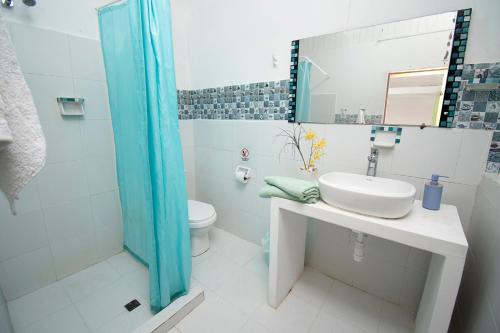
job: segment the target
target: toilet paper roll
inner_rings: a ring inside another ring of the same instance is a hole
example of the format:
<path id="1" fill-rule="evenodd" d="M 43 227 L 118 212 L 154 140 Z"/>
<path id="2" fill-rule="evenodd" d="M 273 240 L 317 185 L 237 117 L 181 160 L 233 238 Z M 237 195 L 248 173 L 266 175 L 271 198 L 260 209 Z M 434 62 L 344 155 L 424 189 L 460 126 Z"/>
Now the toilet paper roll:
<path id="1" fill-rule="evenodd" d="M 237 169 L 234 174 L 235 176 L 236 181 L 240 182 L 241 183 L 245 184 L 248 182 L 248 178 L 246 176 L 247 172 L 245 170 Z"/>

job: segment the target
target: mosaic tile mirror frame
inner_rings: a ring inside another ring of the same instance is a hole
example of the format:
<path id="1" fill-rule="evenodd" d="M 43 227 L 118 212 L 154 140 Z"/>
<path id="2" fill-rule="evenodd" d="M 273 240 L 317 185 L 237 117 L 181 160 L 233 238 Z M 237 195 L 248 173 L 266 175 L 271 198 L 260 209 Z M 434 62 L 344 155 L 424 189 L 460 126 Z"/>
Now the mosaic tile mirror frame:
<path id="1" fill-rule="evenodd" d="M 319 121 L 315 120 L 307 121 L 297 114 L 297 107 L 302 108 L 302 96 L 304 87 L 298 87 L 303 80 L 299 80 L 299 74 L 304 75 L 304 67 L 300 70 L 299 57 L 305 58 L 311 63 L 313 70 L 306 70 L 307 75 L 313 76 L 315 68 L 329 76 L 326 80 L 330 78 L 335 79 L 335 73 L 339 75 L 340 86 L 353 78 L 345 78 L 346 73 L 341 71 L 325 71 L 323 64 L 327 64 L 325 54 L 315 53 L 322 62 L 318 62 L 317 59 L 310 59 L 309 53 L 302 54 L 301 49 L 305 47 L 311 53 L 311 46 L 315 44 L 312 49 L 316 48 L 317 53 L 321 43 L 324 50 L 340 47 L 342 50 L 339 54 L 345 53 L 343 39 L 347 38 L 342 36 L 352 34 L 355 39 L 362 40 L 364 31 L 371 35 L 375 31 L 381 35 L 389 38 L 376 40 L 375 43 L 384 42 L 393 39 L 408 39 L 410 43 L 415 42 L 414 35 L 404 35 L 405 23 L 420 25 L 418 29 L 422 26 L 434 24 L 436 30 L 429 30 L 434 34 L 450 32 L 445 39 L 440 39 L 440 47 L 447 44 L 443 52 L 445 54 L 442 60 L 446 67 L 441 67 L 445 72 L 441 76 L 442 85 L 439 90 L 442 96 L 439 100 L 439 107 L 435 104 L 433 122 L 425 122 L 428 127 L 430 123 L 440 127 L 453 127 L 458 99 L 458 94 L 461 88 L 462 75 L 465 69 L 464 64 L 465 53 L 468 41 L 472 10 L 469 8 L 446 13 L 438 14 L 397 22 L 388 23 L 364 28 L 339 32 L 292 41 L 291 46 L 290 82 L 289 87 L 290 94 L 289 99 L 289 109 L 288 120 L 291 122 L 354 123 L 358 122 L 358 112 L 339 112 L 338 107 L 334 105 L 334 117 L 329 117 L 327 121 Z M 418 72 L 422 69 L 436 69 L 436 54 L 432 53 L 429 59 L 428 66 L 420 63 L 422 59 L 417 57 L 415 67 L 394 63 L 390 63 L 390 75 L 393 68 L 400 68 L 410 72 Z M 382 114 L 373 114 L 374 106 L 364 123 L 383 124 L 387 112 L 388 94 L 385 101 L 386 111 Z M 307 93 L 309 100 L 313 96 L 311 82 L 311 88 Z M 342 94 L 339 90 L 332 90 L 336 93 L 330 92 L 331 95 Z M 390 33 L 390 29 L 395 30 L 401 29 L 402 32 Z M 312 106 L 308 106 L 308 113 L 313 114 Z M 417 34 L 422 38 L 426 34 L 422 32 Z M 391 123 L 390 124 L 408 125 L 408 123 Z M 387 83 L 386 95 L 389 92 L 389 83 Z M 336 44 L 332 44 L 334 40 L 341 40 Z M 333 53 L 327 53 L 330 60 Z M 439 17 L 441 23 L 435 23 Z M 438 31 L 444 26 L 446 30 Z M 412 60 L 405 58 L 405 61 L 411 62 Z M 313 104 L 308 100 L 307 106 Z M 332 69 L 336 66 L 327 65 Z M 314 82 L 309 76 L 308 81 Z M 302 45 L 301 41 L 308 44 Z M 446 22 L 445 27 L 442 22 Z M 415 47 L 420 46 L 415 43 Z M 314 88 L 319 87 L 315 84 Z M 334 98 L 333 103 L 337 102 Z M 322 92 L 317 94 L 326 94 Z"/>

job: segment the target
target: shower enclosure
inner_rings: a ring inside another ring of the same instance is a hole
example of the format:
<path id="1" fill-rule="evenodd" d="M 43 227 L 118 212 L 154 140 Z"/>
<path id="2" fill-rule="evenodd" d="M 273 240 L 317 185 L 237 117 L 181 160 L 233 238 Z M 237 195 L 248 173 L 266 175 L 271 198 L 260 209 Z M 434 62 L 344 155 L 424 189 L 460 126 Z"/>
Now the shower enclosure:
<path id="1" fill-rule="evenodd" d="M 149 268 L 123 249 L 123 223 L 116 171 L 115 146 L 102 53 L 98 34 L 96 17 L 86 26 L 77 26 L 57 29 L 51 25 L 57 18 L 43 17 L 58 12 L 50 10 L 54 3 L 40 2 L 34 7 L 26 7 L 36 1 L 3 1 L 0 10 L 0 21 L 7 25 L 20 65 L 34 100 L 47 143 L 48 156 L 44 169 L 23 191 L 17 205 L 18 215 L 12 216 L 6 199 L 0 194 L 0 332 L 127 332 L 146 324 L 156 313 L 150 310 Z M 83 103 L 84 115 L 62 115 L 56 98 L 80 99 Z M 35 12 L 45 5 L 48 11 Z"/>

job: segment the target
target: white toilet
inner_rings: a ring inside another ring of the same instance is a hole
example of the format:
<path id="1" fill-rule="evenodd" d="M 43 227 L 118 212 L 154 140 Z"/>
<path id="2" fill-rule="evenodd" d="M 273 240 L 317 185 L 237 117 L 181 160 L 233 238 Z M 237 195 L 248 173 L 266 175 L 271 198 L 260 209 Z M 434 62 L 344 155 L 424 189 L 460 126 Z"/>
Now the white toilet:
<path id="1" fill-rule="evenodd" d="M 191 252 L 193 257 L 201 255 L 209 249 L 210 245 L 209 235 L 208 233 L 211 227 L 215 223 L 217 216 L 214 207 L 209 204 L 193 200 L 188 200 L 188 210 L 190 231 L 191 243 Z"/>

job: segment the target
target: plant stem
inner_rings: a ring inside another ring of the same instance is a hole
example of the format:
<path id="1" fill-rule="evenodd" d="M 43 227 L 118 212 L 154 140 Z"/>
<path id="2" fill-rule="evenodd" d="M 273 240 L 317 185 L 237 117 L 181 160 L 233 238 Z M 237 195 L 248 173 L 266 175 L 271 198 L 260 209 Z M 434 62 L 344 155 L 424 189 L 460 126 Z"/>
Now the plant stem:
<path id="1" fill-rule="evenodd" d="M 305 170 L 309 169 L 308 168 L 304 157 L 302 152 L 300 148 L 300 144 L 301 136 L 303 130 L 301 126 L 300 125 L 298 126 L 300 130 L 299 131 L 298 139 L 296 139 L 296 143 L 295 144 L 300 155 L 302 159 L 304 166 Z"/>

